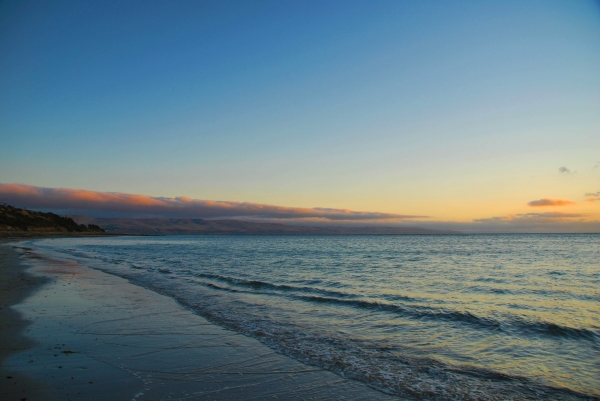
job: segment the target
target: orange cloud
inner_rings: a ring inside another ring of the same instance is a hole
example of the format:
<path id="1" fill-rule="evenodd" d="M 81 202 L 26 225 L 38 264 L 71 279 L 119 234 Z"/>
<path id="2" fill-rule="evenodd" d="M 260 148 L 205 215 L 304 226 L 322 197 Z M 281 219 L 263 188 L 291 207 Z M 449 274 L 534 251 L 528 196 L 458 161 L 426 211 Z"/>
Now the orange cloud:
<path id="1" fill-rule="evenodd" d="M 21 196 L 25 196 L 30 195 L 35 196 L 37 193 L 36 187 L 32 186 L 23 185 L 17 184 L 0 184 L 0 194 L 5 193 L 10 193 L 14 195 Z"/>
<path id="2" fill-rule="evenodd" d="M 268 219 L 319 219 L 323 221 L 372 221 L 376 222 L 391 221 L 401 221 L 406 219 L 423 218 L 428 216 L 403 215 L 387 213 L 354 211 L 343 209 L 313 208 L 301 208 L 241 202 L 218 201 L 193 199 L 185 196 L 172 198 L 114 192 L 100 192 L 85 190 L 58 188 L 48 188 L 19 184 L 0 184 L 0 201 L 17 206 L 59 211 L 68 214 L 91 214 L 96 216 L 131 217 L 182 217 L 205 218 L 238 218 L 242 217 Z"/>
<path id="3" fill-rule="evenodd" d="M 529 206 L 534 207 L 539 207 L 560 206 L 565 206 L 574 204 L 575 203 L 569 200 L 559 199 L 542 198 L 544 199 L 535 200 L 528 203 Z"/>
<path id="4" fill-rule="evenodd" d="M 600 199 L 600 197 L 589 197 L 591 198 L 587 198 L 586 201 L 591 202 L 599 201 Z"/>

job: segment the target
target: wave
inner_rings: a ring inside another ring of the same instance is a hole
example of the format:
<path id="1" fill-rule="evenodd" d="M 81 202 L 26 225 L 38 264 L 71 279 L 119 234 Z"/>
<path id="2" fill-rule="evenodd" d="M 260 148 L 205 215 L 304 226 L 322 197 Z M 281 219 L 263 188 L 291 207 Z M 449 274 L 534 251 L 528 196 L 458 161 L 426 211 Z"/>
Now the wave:
<path id="1" fill-rule="evenodd" d="M 336 304 L 363 309 L 390 312 L 418 319 L 429 318 L 433 318 L 439 320 L 444 320 L 460 322 L 466 322 L 475 325 L 489 328 L 500 329 L 501 323 L 495 320 L 479 317 L 468 312 L 449 311 L 441 310 L 427 310 L 420 308 L 363 300 L 345 300 L 333 298 L 310 296 L 295 296 L 299 299 L 311 302 Z"/>
<path id="2" fill-rule="evenodd" d="M 342 377 L 365 382 L 370 386 L 387 393 L 413 399 L 484 400 L 500 401 L 506 399 L 524 400 L 539 399 L 539 395 L 558 400 L 600 400 L 592 395 L 578 392 L 567 388 L 550 386 L 534 382 L 527 377 L 507 374 L 489 369 L 470 366 L 456 366 L 448 365 L 430 358 L 409 353 L 396 357 L 385 347 L 374 348 L 357 339 L 342 339 L 330 334 L 323 336 L 313 333 L 302 332 L 300 328 L 287 325 L 282 327 L 276 322 L 261 318 L 257 320 L 245 320 L 213 307 L 203 307 L 168 291 L 156 289 L 160 292 L 171 296 L 184 306 L 188 307 L 213 322 L 252 337 L 281 353 L 308 364 L 318 366 L 341 375 Z M 236 292 L 237 290 L 206 283 L 208 287 Z"/>
<path id="3" fill-rule="evenodd" d="M 523 333 L 536 334 L 542 334 L 550 336 L 590 340 L 596 344 L 599 336 L 597 332 L 587 329 L 568 327 L 549 322 L 533 322 L 514 317 L 501 321 L 494 319 L 477 316 L 469 312 L 453 311 L 438 309 L 429 309 L 413 307 L 362 300 L 345 300 L 333 298 L 310 296 L 295 296 L 299 299 L 312 302 L 336 304 L 364 309 L 389 312 L 417 319 L 430 319 L 466 323 L 475 326 L 500 331 L 508 331 L 517 330 Z"/>
<path id="4" fill-rule="evenodd" d="M 262 289 L 281 292 L 289 292 L 312 293 L 347 299 L 358 298 L 358 295 L 343 292 L 303 286 L 295 286 L 283 284 L 275 284 L 257 280 L 249 280 L 207 273 L 193 273 L 193 276 L 198 277 L 212 279 L 220 281 L 238 287 L 250 288 L 255 290 Z"/>
<path id="5" fill-rule="evenodd" d="M 303 301 L 343 306 L 366 310 L 387 312 L 418 320 L 437 320 L 469 324 L 469 325 L 490 330 L 507 332 L 515 330 L 525 334 L 536 335 L 540 334 L 555 337 L 561 337 L 571 339 L 582 339 L 597 343 L 599 335 L 592 330 L 581 328 L 576 328 L 543 321 L 536 322 L 519 318 L 514 316 L 501 321 L 493 318 L 478 316 L 470 312 L 412 306 L 406 305 L 361 299 L 359 295 L 336 291 L 300 286 L 296 286 L 281 284 L 275 284 L 257 280 L 248 280 L 207 273 L 193 273 L 197 277 L 218 280 L 234 287 L 274 291 L 279 294 L 263 292 L 264 295 L 281 295 Z M 206 282 L 200 283 L 214 289 L 232 292 L 240 292 L 234 288 L 225 287 Z M 413 302 L 418 300 L 408 297 L 395 295 L 388 298 Z"/>

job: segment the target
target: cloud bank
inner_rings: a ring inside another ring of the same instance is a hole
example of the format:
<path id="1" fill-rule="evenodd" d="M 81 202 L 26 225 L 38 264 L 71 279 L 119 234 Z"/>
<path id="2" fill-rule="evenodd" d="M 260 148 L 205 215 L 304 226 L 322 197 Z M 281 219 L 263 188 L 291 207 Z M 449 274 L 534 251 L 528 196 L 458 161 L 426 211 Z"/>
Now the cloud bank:
<path id="1" fill-rule="evenodd" d="M 597 215 L 588 213 L 573 213 L 549 212 L 537 213 L 529 213 L 513 214 L 488 218 L 476 219 L 467 230 L 472 232 L 519 233 L 600 233 L 600 221 L 597 220 Z"/>
<path id="2" fill-rule="evenodd" d="M 575 203 L 569 200 L 559 199 L 542 198 L 544 199 L 535 200 L 528 203 L 529 206 L 534 207 L 542 207 L 561 206 L 565 206 L 574 204 Z"/>
<path id="3" fill-rule="evenodd" d="M 590 216 L 590 214 L 584 213 L 571 213 L 549 212 L 543 213 L 535 213 L 513 214 L 505 216 L 495 217 L 480 219 L 476 219 L 473 221 L 478 223 L 497 222 L 512 222 L 516 221 L 521 222 L 525 221 L 548 222 L 559 220 L 567 220 L 583 218 Z"/>
<path id="4" fill-rule="evenodd" d="M 350 225 L 354 226 L 375 225 L 414 227 L 460 231 L 466 233 L 600 233 L 600 223 L 597 214 L 584 213 L 538 212 L 515 214 L 476 219 L 468 222 L 450 221 L 436 221 L 423 216 L 393 214 L 387 213 L 353 211 L 344 209 L 287 207 L 246 202 L 230 202 L 192 199 L 186 196 L 171 198 L 113 192 L 101 192 L 73 189 L 40 187 L 20 184 L 0 184 L 0 203 L 6 203 L 19 207 L 50 211 L 61 214 L 82 214 L 97 217 L 130 217 L 134 218 L 163 217 L 222 219 L 232 218 L 258 222 L 287 223 L 294 225 Z M 542 206 L 562 206 L 574 203 L 567 200 L 548 199 L 544 198 L 533 202 L 550 201 L 551 205 Z"/>
<path id="5" fill-rule="evenodd" d="M 36 208 L 53 211 L 63 214 L 87 214 L 97 217 L 177 217 L 200 218 L 247 218 L 270 219 L 299 219 L 318 220 L 327 222 L 362 221 L 384 222 L 427 217 L 386 213 L 354 211 L 345 209 L 288 207 L 244 202 L 218 201 L 193 199 L 185 196 L 172 198 L 114 192 L 101 192 L 77 189 L 57 188 L 47 188 L 21 184 L 0 184 L 0 201 L 19 207 Z"/>
<path id="6" fill-rule="evenodd" d="M 600 222 L 597 214 L 589 213 L 572 213 L 550 212 L 537 213 L 524 213 L 476 219 L 471 222 L 444 222 L 436 221 L 418 222 L 419 227 L 461 231 L 465 233 L 600 233 Z"/>

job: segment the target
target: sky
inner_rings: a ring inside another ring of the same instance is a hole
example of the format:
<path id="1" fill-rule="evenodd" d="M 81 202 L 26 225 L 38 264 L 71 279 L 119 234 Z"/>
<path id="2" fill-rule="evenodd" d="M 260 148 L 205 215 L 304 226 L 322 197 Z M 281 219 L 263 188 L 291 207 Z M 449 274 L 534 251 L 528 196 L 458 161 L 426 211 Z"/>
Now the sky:
<path id="1" fill-rule="evenodd" d="M 596 1 L 188 1 L 8 1 L 0 2 L 0 201 L 47 210 L 102 216 L 239 218 L 292 223 L 400 224 L 471 231 L 600 232 L 600 13 L 600 4 Z"/>

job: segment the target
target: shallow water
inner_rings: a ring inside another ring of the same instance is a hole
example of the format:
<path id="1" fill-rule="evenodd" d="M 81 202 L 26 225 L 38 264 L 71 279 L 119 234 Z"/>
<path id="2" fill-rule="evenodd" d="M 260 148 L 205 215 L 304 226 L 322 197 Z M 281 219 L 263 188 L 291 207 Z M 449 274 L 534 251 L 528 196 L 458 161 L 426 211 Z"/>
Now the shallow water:
<path id="1" fill-rule="evenodd" d="M 57 239 L 36 241 L 34 247 L 120 276 L 173 297 L 196 312 L 220 324 L 256 338 L 284 354 L 366 382 L 385 391 L 404 396 L 467 399 L 486 399 L 486 394 L 502 391 L 515 398 L 532 396 L 562 398 L 582 394 L 600 397 L 600 235 L 428 235 L 420 236 L 184 236 Z M 563 388 L 575 393 L 563 392 L 554 388 Z"/>

